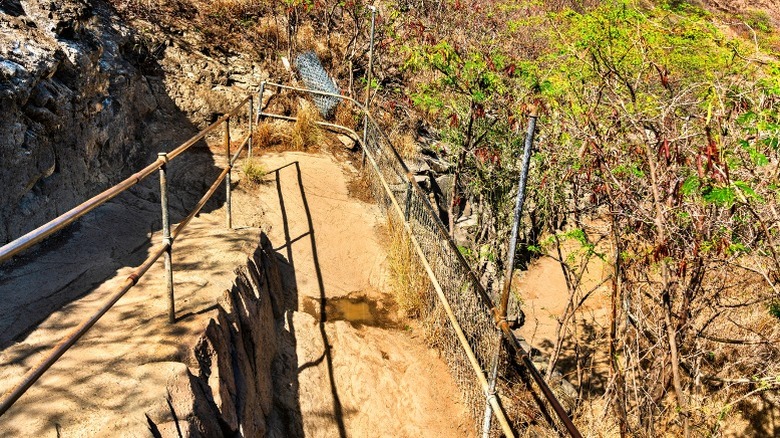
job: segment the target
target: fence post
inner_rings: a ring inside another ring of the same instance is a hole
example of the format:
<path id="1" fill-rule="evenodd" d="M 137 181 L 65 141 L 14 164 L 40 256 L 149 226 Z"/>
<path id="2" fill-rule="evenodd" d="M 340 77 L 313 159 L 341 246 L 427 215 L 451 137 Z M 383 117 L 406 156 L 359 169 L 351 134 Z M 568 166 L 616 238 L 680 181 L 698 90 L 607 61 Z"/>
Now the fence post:
<path id="1" fill-rule="evenodd" d="M 248 119 L 249 127 L 248 150 L 248 158 L 252 158 L 253 145 L 254 123 L 254 100 L 252 95 L 250 94 L 249 98 L 248 107 Z"/>
<path id="2" fill-rule="evenodd" d="M 159 170 L 160 184 L 160 192 L 162 219 L 163 243 L 167 245 L 164 256 L 164 263 L 166 274 L 166 278 L 168 301 L 168 320 L 170 324 L 175 323 L 175 309 L 174 290 L 172 260 L 172 246 L 173 242 L 171 237 L 169 213 L 167 178 L 167 166 L 168 160 L 167 153 L 158 153 L 158 157 L 164 161 Z"/>
<path id="3" fill-rule="evenodd" d="M 515 206 L 513 222 L 509 244 L 507 270 L 499 309 L 501 318 L 506 318 L 507 314 L 509 296 L 511 285 L 511 281 L 514 268 L 514 262 L 520 221 L 525 199 L 526 186 L 530 164 L 531 153 L 533 148 L 533 140 L 537 118 L 535 111 L 533 109 L 529 119 L 524 145 L 524 152 L 521 173 L 518 180 L 518 192 Z"/>
<path id="4" fill-rule="evenodd" d="M 228 229 L 232 229 L 232 213 L 231 190 L 231 178 L 232 166 L 230 152 L 231 141 L 230 134 L 230 118 L 226 118 L 225 125 L 224 142 L 226 150 L 226 157 L 228 169 L 226 176 L 226 224 Z"/>
<path id="5" fill-rule="evenodd" d="M 264 81 L 261 81 L 258 95 L 257 106 L 258 107 L 257 112 L 257 122 L 259 123 L 262 119 L 264 107 L 263 104 L 264 94 L 266 83 L 265 79 Z"/>
<path id="6" fill-rule="evenodd" d="M 496 389 L 495 391 L 498 371 L 498 363 L 502 345 L 502 335 L 500 331 L 497 333 L 496 352 L 491 367 L 489 378 L 489 388 L 485 394 L 486 398 L 486 404 L 483 422 L 483 427 L 482 438 L 489 438 L 490 434 L 493 413 L 491 403 L 490 405 L 491 398 L 496 397 Z"/>
<path id="7" fill-rule="evenodd" d="M 369 109 L 369 105 L 371 89 L 373 58 L 374 43 L 375 25 L 375 21 L 377 9 L 374 5 L 369 5 L 368 7 L 371 11 L 371 24 L 370 35 L 369 58 L 369 62 L 367 74 L 365 105 L 364 127 L 363 134 L 363 143 L 364 147 L 363 156 L 363 164 L 365 164 L 365 155 L 366 153 L 365 148 L 366 146 Z"/>
<path id="8" fill-rule="evenodd" d="M 409 222 L 410 218 L 411 197 L 412 191 L 412 184 L 410 180 L 409 182 L 407 182 L 406 194 L 405 205 L 405 218 L 406 222 Z"/>

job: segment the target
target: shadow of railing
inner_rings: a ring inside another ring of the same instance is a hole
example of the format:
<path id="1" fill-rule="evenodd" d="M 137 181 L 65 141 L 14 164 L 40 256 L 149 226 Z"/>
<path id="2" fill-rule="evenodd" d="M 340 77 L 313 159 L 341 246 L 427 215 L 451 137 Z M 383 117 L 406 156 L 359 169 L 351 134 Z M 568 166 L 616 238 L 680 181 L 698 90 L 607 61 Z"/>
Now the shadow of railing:
<path id="1" fill-rule="evenodd" d="M 344 418 L 344 412 L 335 378 L 332 351 L 325 324 L 327 320 L 327 299 L 323 277 L 318 255 L 316 238 L 311 211 L 307 200 L 299 162 L 296 161 L 267 172 L 274 175 L 285 239 L 285 244 L 274 250 L 285 249 L 289 265 L 296 269 L 292 245 L 309 236 L 310 246 L 314 271 L 316 278 L 319 295 L 319 311 L 318 328 L 324 346 L 322 354 L 316 359 L 298 366 L 297 375 L 308 368 L 319 366 L 324 362 L 326 366 L 333 403 L 332 417 L 338 429 L 339 437 L 346 438 L 347 434 Z M 296 181 L 300 194 L 300 202 L 302 203 L 307 223 L 307 230 L 294 238 L 290 235 L 290 224 L 282 184 L 281 171 L 293 167 L 296 177 Z M 292 321 L 287 322 L 292 326 Z"/>

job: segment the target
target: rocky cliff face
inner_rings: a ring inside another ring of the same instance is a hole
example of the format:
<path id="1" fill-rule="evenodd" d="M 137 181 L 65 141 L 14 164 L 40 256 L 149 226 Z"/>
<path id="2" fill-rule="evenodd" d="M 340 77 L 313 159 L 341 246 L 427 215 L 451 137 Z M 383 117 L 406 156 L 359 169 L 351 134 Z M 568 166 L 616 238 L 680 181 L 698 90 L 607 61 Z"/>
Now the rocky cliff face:
<path id="1" fill-rule="evenodd" d="M 54 2 L 3 2 L 0 18 L 0 107 L 4 108 L 0 122 L 0 158 L 2 165 L 0 176 L 0 215 L 3 225 L 0 229 L 0 243 L 4 243 L 72 207 L 137 167 L 147 154 L 141 141 L 146 129 L 144 121 L 159 105 L 146 79 L 131 61 L 136 42 L 131 31 L 116 20 L 109 8 L 99 3 L 80 0 Z"/>
<path id="2" fill-rule="evenodd" d="M 203 54 L 196 32 L 167 35 L 148 22 L 126 23 L 109 3 L 98 1 L 74 0 L 55 1 L 29 0 L 1 0 L 0 8 L 0 188 L 0 245 L 10 241 L 64 212 L 131 174 L 152 160 L 156 152 L 169 150 L 230 109 L 265 77 L 260 67 L 246 55 Z"/>

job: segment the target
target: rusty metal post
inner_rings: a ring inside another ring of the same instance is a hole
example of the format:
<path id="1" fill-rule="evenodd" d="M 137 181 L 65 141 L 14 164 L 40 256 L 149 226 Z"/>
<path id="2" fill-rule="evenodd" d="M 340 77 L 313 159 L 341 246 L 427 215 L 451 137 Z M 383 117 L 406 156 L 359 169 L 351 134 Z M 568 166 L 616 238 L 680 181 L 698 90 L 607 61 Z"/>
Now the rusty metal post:
<path id="1" fill-rule="evenodd" d="M 163 160 L 163 164 L 159 169 L 161 206 L 162 216 L 163 242 L 166 246 L 164 257 L 164 261 L 168 300 L 168 320 L 170 324 L 175 323 L 175 308 L 174 289 L 172 259 L 172 243 L 169 214 L 167 178 L 167 169 L 168 157 L 166 153 L 158 153 L 158 157 Z"/>
<path id="2" fill-rule="evenodd" d="M 250 95 L 248 105 L 248 118 L 249 128 L 248 151 L 248 158 L 252 157 L 253 146 L 254 124 L 254 102 L 253 97 L 254 96 Z"/>
<path id="3" fill-rule="evenodd" d="M 226 151 L 226 157 L 227 163 L 226 163 L 228 171 L 225 178 L 226 184 L 226 224 L 228 229 L 232 229 L 232 213 L 231 190 L 231 174 L 232 168 L 230 152 L 231 143 L 230 130 L 230 118 L 225 120 L 225 129 L 224 140 Z"/>

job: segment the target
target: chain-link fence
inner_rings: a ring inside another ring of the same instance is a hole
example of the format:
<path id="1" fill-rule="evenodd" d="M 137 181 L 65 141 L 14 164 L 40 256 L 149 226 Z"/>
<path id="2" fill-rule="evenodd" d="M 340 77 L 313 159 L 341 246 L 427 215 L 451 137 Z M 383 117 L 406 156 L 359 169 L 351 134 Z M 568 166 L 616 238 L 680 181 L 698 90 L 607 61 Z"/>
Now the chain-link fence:
<path id="1" fill-rule="evenodd" d="M 294 65 L 306 87 L 310 89 L 332 94 L 338 94 L 339 92 L 333 81 L 321 64 L 319 59 L 314 52 L 310 51 L 298 55 L 295 60 Z M 313 101 L 323 118 L 328 119 L 332 117 L 341 99 L 333 96 L 327 96 L 314 93 L 310 95 Z"/>
<path id="2" fill-rule="evenodd" d="M 379 174 L 369 179 L 374 197 L 389 214 L 395 214 L 390 196 L 383 187 L 379 175 L 384 179 L 397 203 L 402 209 L 410 230 L 416 239 L 438 282 L 483 371 L 489 370 L 499 347 L 500 332 L 497 328 L 488 304 L 481 297 L 484 291 L 456 246 L 447 233 L 427 194 L 411 178 L 404 164 L 380 128 L 369 118 L 366 125 L 365 146 L 370 157 L 376 165 L 373 170 Z M 464 350 L 460 344 L 451 323 L 441 321 L 440 325 L 445 331 L 437 341 L 471 412 L 481 431 L 485 407 L 486 397 Z M 503 349 L 499 364 L 506 364 L 506 358 Z M 501 431 L 495 423 L 492 428 L 494 436 Z M 505 405 L 509 402 L 502 400 Z"/>

